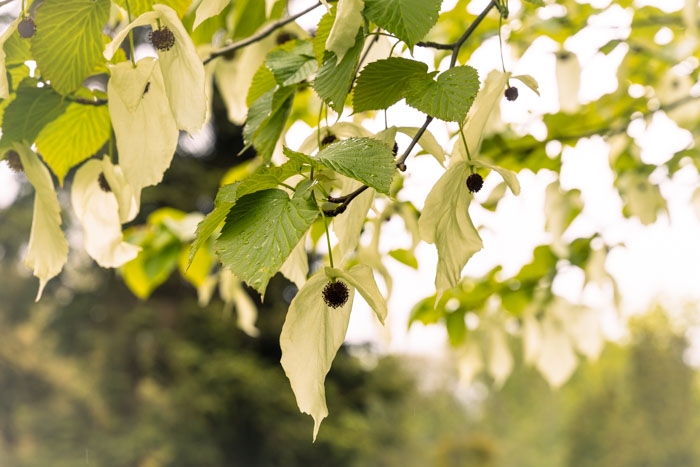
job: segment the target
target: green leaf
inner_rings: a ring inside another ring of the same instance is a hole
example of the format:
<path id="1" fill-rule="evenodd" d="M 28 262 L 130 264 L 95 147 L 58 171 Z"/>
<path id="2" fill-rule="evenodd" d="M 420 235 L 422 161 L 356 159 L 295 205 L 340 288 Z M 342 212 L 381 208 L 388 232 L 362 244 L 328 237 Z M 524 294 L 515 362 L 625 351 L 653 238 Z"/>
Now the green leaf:
<path id="1" fill-rule="evenodd" d="M 188 10 L 192 0 L 128 0 L 128 6 L 130 10 L 131 17 L 134 18 L 144 13 L 152 10 L 154 4 L 162 4 L 170 7 L 177 12 L 178 16 L 182 18 Z M 127 10 L 127 0 L 115 0 L 113 1 L 126 10 Z"/>
<path id="2" fill-rule="evenodd" d="M 220 188 L 215 200 L 215 207 L 197 227 L 195 239 L 190 250 L 190 262 L 196 252 L 219 227 L 239 198 L 257 191 L 267 190 L 277 188 L 279 184 L 300 171 L 300 164 L 296 162 L 290 162 L 278 167 L 264 167 L 242 181 L 229 184 Z"/>
<path id="3" fill-rule="evenodd" d="M 65 95 L 80 87 L 85 79 L 95 68 L 100 61 L 104 61 L 102 31 L 109 18 L 110 0 L 45 0 L 37 9 L 35 21 L 37 30 L 32 40 L 31 49 L 43 78 L 50 81 L 54 89 L 59 93 Z"/>
<path id="4" fill-rule="evenodd" d="M 325 165 L 339 173 L 355 179 L 375 189 L 380 193 L 389 194 L 391 180 L 395 172 L 393 152 L 386 144 L 371 138 L 349 138 L 330 145 L 323 149 L 316 155 L 316 159 Z"/>
<path id="5" fill-rule="evenodd" d="M 311 198 L 291 198 L 282 190 L 272 189 L 257 192 L 241 197 L 229 212 L 220 236 L 216 242 L 216 248 L 224 265 L 228 267 L 239 277 L 263 295 L 270 278 L 277 273 L 285 260 L 316 218 L 319 210 Z"/>
<path id="6" fill-rule="evenodd" d="M 284 129 L 287 118 L 291 109 L 296 88 L 291 86 L 269 91 L 264 94 L 253 103 L 249 110 L 248 119 L 244 128 L 244 138 L 248 146 L 252 145 L 265 163 L 269 163 L 280 135 Z"/>
<path id="7" fill-rule="evenodd" d="M 527 3 L 529 3 L 536 6 L 544 7 L 545 5 L 544 1 L 542 0 L 523 0 Z"/>
<path id="8" fill-rule="evenodd" d="M 313 440 L 315 440 L 322 420 L 328 415 L 328 409 L 326 404 L 324 382 L 336 354 L 345 339 L 354 297 L 354 289 L 350 285 L 348 302 L 343 306 L 334 310 L 323 302 L 322 292 L 329 280 L 325 273 L 319 272 L 310 278 L 300 290 L 290 304 L 280 336 L 280 345 L 282 353 L 281 364 L 289 380 L 300 410 L 312 416 L 314 420 Z"/>
<path id="9" fill-rule="evenodd" d="M 277 82 L 275 76 L 266 65 L 262 63 L 254 75 L 246 97 L 246 106 L 251 107 L 253 103 L 266 93 L 276 88 Z"/>
<path id="10" fill-rule="evenodd" d="M 37 149 L 46 163 L 57 177 L 61 185 L 65 176 L 71 168 L 93 155 L 107 142 L 111 133 L 111 125 L 109 112 L 107 106 L 96 106 L 73 103 L 67 107 L 65 112 L 42 129 L 36 140 Z"/>
<path id="11" fill-rule="evenodd" d="M 314 82 L 313 87 L 321 98 L 334 110 L 339 113 L 342 112 L 343 107 L 352 82 L 355 75 L 360 56 L 364 45 L 364 35 L 361 28 L 357 34 L 355 45 L 346 53 L 342 60 L 338 64 L 335 54 L 328 52 L 324 55 L 323 63 Z"/>
<path id="12" fill-rule="evenodd" d="M 411 48 L 427 34 L 437 21 L 442 0 L 365 0 L 364 15 L 379 26 L 400 38 Z"/>
<path id="13" fill-rule="evenodd" d="M 318 69 L 318 65 L 313 54 L 313 47 L 310 41 L 296 41 L 290 43 L 292 47 L 279 48 L 270 52 L 267 56 L 265 62 L 266 66 L 271 70 L 274 75 L 276 82 L 282 86 L 287 86 L 302 82 L 315 73 Z"/>
<path id="14" fill-rule="evenodd" d="M 442 120 L 461 122 L 465 119 L 479 89 L 479 79 L 476 70 L 469 66 L 460 66 L 448 70 L 440 74 L 435 82 L 432 78 L 432 74 L 425 74 L 421 76 L 415 75 L 408 81 L 408 87 L 406 91 L 406 103 L 410 106 L 427 114 Z"/>
<path id="15" fill-rule="evenodd" d="M 316 60 L 320 63 L 322 62 L 326 51 L 326 43 L 335 20 L 335 8 L 324 15 L 319 22 L 313 41 L 313 47 Z"/>
<path id="16" fill-rule="evenodd" d="M 412 251 L 405 249 L 396 249 L 389 251 L 389 255 L 393 258 L 405 265 L 417 270 L 418 268 L 418 263 L 417 259 L 415 255 Z"/>
<path id="17" fill-rule="evenodd" d="M 425 63 L 403 58 L 394 57 L 376 61 L 369 64 L 362 70 L 357 80 L 353 95 L 353 108 L 356 113 L 369 110 L 386 109 L 404 97 L 409 80 L 417 76 L 423 76 L 427 74 L 428 67 Z"/>
<path id="18" fill-rule="evenodd" d="M 467 329 L 465 321 L 465 315 L 463 311 L 450 312 L 445 314 L 445 322 L 449 340 L 451 345 L 456 347 L 463 343 L 467 334 Z"/>
<path id="19" fill-rule="evenodd" d="M 17 91 L 16 96 L 4 111 L 2 130 L 2 139 L 3 143 L 22 140 L 32 143 L 47 124 L 60 116 L 68 108 L 68 103 L 63 101 L 61 96 L 48 86 L 36 87 L 37 81 L 30 78 L 22 81 Z"/>

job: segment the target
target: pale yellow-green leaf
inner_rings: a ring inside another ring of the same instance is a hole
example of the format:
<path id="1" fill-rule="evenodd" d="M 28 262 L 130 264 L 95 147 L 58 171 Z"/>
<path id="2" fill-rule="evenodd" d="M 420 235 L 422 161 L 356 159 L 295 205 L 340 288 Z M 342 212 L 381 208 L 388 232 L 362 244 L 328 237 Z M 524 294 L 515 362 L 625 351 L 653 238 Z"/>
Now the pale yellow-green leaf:
<path id="1" fill-rule="evenodd" d="M 520 81 L 524 84 L 539 96 L 540 95 L 539 91 L 539 87 L 538 83 L 535 78 L 530 75 L 519 75 L 511 77 Z"/>
<path id="2" fill-rule="evenodd" d="M 0 37 L 0 99 L 7 99 L 9 96 L 9 85 L 7 77 L 6 66 L 5 62 L 6 58 L 6 54 L 4 48 L 4 44 L 12 34 L 16 31 L 18 23 L 22 20 L 19 17 L 9 24 Z"/>
<path id="3" fill-rule="evenodd" d="M 167 26 L 173 33 L 175 40 L 174 46 L 170 50 L 164 51 L 158 50 L 159 65 L 162 72 L 164 87 L 172 113 L 179 128 L 189 133 L 193 133 L 201 129 L 206 119 L 207 113 L 207 99 L 205 87 L 205 73 L 203 64 L 197 53 L 193 42 L 173 9 L 165 5 L 155 4 L 152 10 L 141 15 L 119 32 L 105 48 L 104 55 L 109 61 L 126 37 L 129 31 L 138 26 L 150 25 L 157 29 L 157 21 L 161 22 L 162 26 Z"/>
<path id="4" fill-rule="evenodd" d="M 101 266 L 107 268 L 119 267 L 135 258 L 138 254 L 140 247 L 125 242 L 123 238 L 117 198 L 114 193 L 105 191 L 100 187 L 99 178 L 103 171 L 103 164 L 101 160 L 91 159 L 81 166 L 76 172 L 71 189 L 71 198 L 74 211 L 83 228 L 84 247 L 87 253 Z"/>
<path id="5" fill-rule="evenodd" d="M 313 440 L 315 440 L 322 420 L 328 415 L 325 397 L 324 381 L 336 354 L 343 342 L 347 331 L 354 293 L 354 289 L 349 287 L 349 300 L 344 306 L 334 309 L 327 306 L 322 299 L 322 291 L 329 280 L 323 271 L 312 276 L 300 290 L 290 304 L 280 337 L 280 345 L 282 353 L 281 363 L 289 380 L 300 410 L 312 416 L 314 420 Z"/>
<path id="6" fill-rule="evenodd" d="M 221 270 L 219 288 L 221 297 L 225 304 L 224 313 L 229 314 L 235 306 L 237 317 L 237 324 L 240 329 L 251 337 L 257 337 L 259 334 L 259 330 L 255 325 L 258 314 L 257 308 L 249 296 L 245 291 L 239 278 L 227 267 Z"/>
<path id="7" fill-rule="evenodd" d="M 102 169 L 106 180 L 112 192 L 116 197 L 119 208 L 119 219 L 122 224 L 126 223 L 134 219 L 138 213 L 140 202 L 140 190 L 136 190 L 128 183 L 120 166 L 112 164 L 109 157 L 105 155 L 102 160 Z"/>
<path id="8" fill-rule="evenodd" d="M 335 53 L 339 63 L 342 60 L 346 53 L 355 43 L 358 29 L 362 26 L 363 22 L 362 11 L 364 7 L 364 0 L 339 0 L 333 25 L 326 41 L 326 50 L 330 51 Z"/>
<path id="9" fill-rule="evenodd" d="M 582 210 L 583 206 L 579 190 L 572 190 L 564 192 L 560 187 L 559 180 L 553 182 L 546 188 L 545 197 L 545 208 L 546 222 L 545 227 L 552 235 L 554 245 L 561 249 L 561 237 L 570 224 L 574 216 Z"/>
<path id="10" fill-rule="evenodd" d="M 325 270 L 327 278 L 336 278 L 344 280 L 350 285 L 358 291 L 375 313 L 380 322 L 383 324 L 387 315 L 387 308 L 386 303 L 376 283 L 372 269 L 368 266 L 364 264 L 358 264 L 346 271 L 336 268 L 326 267 Z"/>
<path id="11" fill-rule="evenodd" d="M 68 94 L 81 86 L 87 76 L 91 73 L 102 58 L 102 31 L 109 18 L 110 0 L 52 0 L 43 2 L 37 9 L 35 18 L 37 30 L 31 41 L 31 49 L 43 78 L 50 81 L 53 88 L 62 95 Z"/>
<path id="12" fill-rule="evenodd" d="M 510 74 L 496 70 L 492 70 L 488 75 L 481 89 L 478 93 L 470 109 L 464 124 L 464 128 L 465 138 L 472 158 L 477 155 L 479 151 L 485 128 L 493 111 L 498 107 Z M 455 144 L 452 154 L 452 159 L 463 160 L 467 158 L 462 139 L 458 138 Z"/>
<path id="13" fill-rule="evenodd" d="M 526 364 L 534 364 L 541 351 L 542 339 L 542 335 L 539 322 L 535 316 L 536 309 L 533 307 L 528 307 L 523 314 L 522 334 L 523 346 L 523 358 Z"/>
<path id="14" fill-rule="evenodd" d="M 470 339 L 459 353 L 458 368 L 461 384 L 468 386 L 473 382 L 475 377 L 479 374 L 484 367 L 484 362 L 481 350 L 480 349 L 478 343 Z"/>
<path id="15" fill-rule="evenodd" d="M 229 121 L 240 125 L 244 123 L 247 117 L 248 109 L 246 92 L 251 85 L 254 75 L 264 60 L 266 55 L 275 45 L 275 38 L 271 36 L 237 51 L 236 55 L 231 61 L 223 57 L 215 62 L 214 76 L 219 90 L 227 108 Z"/>
<path id="16" fill-rule="evenodd" d="M 201 129 L 206 120 L 208 99 L 205 89 L 205 73 L 203 64 L 196 51 L 194 44 L 174 10 L 167 6 L 157 4 L 152 7 L 158 13 L 163 25 L 169 27 L 175 36 L 175 46 L 167 51 L 158 51 L 162 72 L 164 77 L 165 89 L 171 108 L 179 129 L 192 133 L 196 132 Z"/>
<path id="17" fill-rule="evenodd" d="M 36 147 L 46 163 L 57 177 L 61 185 L 65 176 L 71 168 L 95 154 L 107 141 L 111 134 L 110 114 L 107 106 L 96 106 L 71 103 L 59 117 L 46 125 L 39 134 L 36 140 Z"/>
<path id="18" fill-rule="evenodd" d="M 380 275 L 383 280 L 387 290 L 386 297 L 391 295 L 393 287 L 393 279 L 383 262 L 384 257 L 378 250 L 378 245 L 373 243 L 367 246 L 360 246 L 357 251 L 357 262 L 369 266 L 375 273 Z M 375 219 L 375 228 L 379 232 L 380 228 L 378 225 L 380 221 L 379 219 Z"/>
<path id="19" fill-rule="evenodd" d="M 438 250 L 438 262 L 435 282 L 438 300 L 444 291 L 458 284 L 461 276 L 461 271 L 472 256 L 483 247 L 482 241 L 469 216 L 468 210 L 472 197 L 465 185 L 468 174 L 468 167 L 466 162 L 462 161 L 452 165 L 438 181 L 427 196 L 423 210 L 419 220 L 419 229 L 422 239 L 429 243 L 435 243 Z"/>
<path id="20" fill-rule="evenodd" d="M 490 343 L 488 369 L 489 373 L 494 379 L 496 386 L 501 387 L 510 374 L 514 366 L 514 361 L 511 353 L 508 347 L 505 334 L 501 328 L 491 329 L 490 338 Z"/>
<path id="21" fill-rule="evenodd" d="M 506 169 L 500 167 L 496 165 L 483 160 L 467 160 L 466 163 L 477 167 L 482 167 L 490 169 L 496 171 L 503 179 L 506 184 L 513 194 L 518 195 L 520 192 L 520 185 L 517 176 L 513 171 Z"/>
<path id="22" fill-rule="evenodd" d="M 306 282 L 309 269 L 308 255 L 306 249 L 305 237 L 300 240 L 284 263 L 280 269 L 280 272 L 288 279 L 296 285 L 298 289 L 301 289 Z"/>
<path id="23" fill-rule="evenodd" d="M 324 127 L 317 129 L 303 141 L 299 148 L 299 152 L 307 154 L 312 154 L 318 147 L 318 136 L 317 131 L 320 131 L 321 139 L 322 139 L 329 134 L 335 135 L 338 139 L 343 139 L 353 137 L 371 137 L 372 133 L 357 123 L 351 122 L 340 122 L 328 127 Z"/>
<path id="24" fill-rule="evenodd" d="M 191 212 L 179 218 L 170 217 L 163 220 L 163 223 L 168 229 L 172 233 L 182 242 L 185 243 L 193 241 L 196 235 L 197 225 L 204 219 L 204 215 L 198 212 Z"/>
<path id="25" fill-rule="evenodd" d="M 15 143 L 12 148 L 19 154 L 27 178 L 36 191 L 35 197 L 31 231 L 24 264 L 31 269 L 40 282 L 36 300 L 40 299 L 46 283 L 52 278 L 59 274 L 67 260 L 68 245 L 61 227 L 60 207 L 55 189 L 49 171 L 36 154 L 23 144 Z"/>
<path id="26" fill-rule="evenodd" d="M 556 55 L 556 64 L 555 69 L 560 110 L 567 113 L 575 113 L 579 107 L 579 102 L 578 97 L 580 85 L 581 73 L 581 68 L 577 57 L 574 53 L 566 52 L 561 52 Z"/>
<path id="27" fill-rule="evenodd" d="M 160 70 L 156 64 L 157 60 L 151 57 L 140 60 L 135 69 L 128 61 L 110 67 L 111 76 L 108 85 L 109 109 L 116 137 L 120 164 L 126 178 L 134 189 L 138 191 L 144 187 L 154 185 L 160 182 L 165 171 L 169 166 L 176 148 L 179 134 L 167 101 Z M 148 91 L 144 92 L 148 84 Z"/>
<path id="28" fill-rule="evenodd" d="M 128 1 L 128 5 L 132 17 L 135 17 L 152 10 L 155 4 L 161 4 L 166 5 L 174 9 L 180 18 L 183 17 L 188 10 L 193 0 L 114 0 L 115 4 L 116 3 L 126 10 Z"/>
<path id="29" fill-rule="evenodd" d="M 360 234 L 364 225 L 367 214 L 372 205 L 376 194 L 376 190 L 369 188 L 351 202 L 345 212 L 335 217 L 332 223 L 333 229 L 338 239 L 338 249 L 339 253 L 338 258 L 342 259 L 357 248 L 359 241 Z M 347 177 L 342 177 L 340 189 L 342 193 L 351 193 L 362 185 L 360 183 Z"/>
<path id="30" fill-rule="evenodd" d="M 226 6 L 230 3 L 230 0 L 202 0 L 202 1 L 197 8 L 195 14 L 195 19 L 192 28 L 194 30 L 204 21 L 221 13 Z"/>
<path id="31" fill-rule="evenodd" d="M 192 284 L 199 291 L 205 289 L 205 284 L 210 277 L 212 277 L 210 273 L 215 262 L 218 264 L 218 260 L 208 248 L 201 248 L 196 251 L 190 263 L 189 258 L 189 245 L 182 248 L 178 260 L 178 269 L 183 278 Z"/>
<path id="32" fill-rule="evenodd" d="M 578 364 L 577 358 L 574 352 L 569 338 L 565 330 L 563 330 L 559 324 L 554 322 L 550 317 L 546 317 L 542 324 L 542 341 L 539 356 L 535 364 L 537 368 L 553 389 L 559 387 L 569 379 Z"/>
<path id="33" fill-rule="evenodd" d="M 617 183 L 620 193 L 625 203 L 624 208 L 624 212 L 629 216 L 633 216 L 638 217 L 642 224 L 647 225 L 654 223 L 657 219 L 657 215 L 659 211 L 666 211 L 666 204 L 665 200 L 661 194 L 658 185 L 651 184 L 647 176 L 633 172 L 626 172 L 619 176 Z"/>
<path id="34" fill-rule="evenodd" d="M 442 165 L 444 165 L 445 159 L 445 153 L 443 148 L 437 141 L 434 136 L 430 131 L 426 130 L 419 139 L 417 143 L 423 150 L 430 154 Z M 420 128 L 417 127 L 398 127 L 397 131 L 407 135 L 412 138 L 414 138 Z"/>

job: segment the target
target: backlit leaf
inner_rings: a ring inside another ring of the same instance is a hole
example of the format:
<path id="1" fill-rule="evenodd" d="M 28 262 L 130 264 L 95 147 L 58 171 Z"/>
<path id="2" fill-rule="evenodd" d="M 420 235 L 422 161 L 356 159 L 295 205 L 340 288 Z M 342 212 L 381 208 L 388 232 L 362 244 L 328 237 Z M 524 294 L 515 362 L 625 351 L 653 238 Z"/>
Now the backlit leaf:
<path id="1" fill-rule="evenodd" d="M 461 122 L 465 119 L 479 89 L 478 74 L 474 68 L 467 66 L 460 66 L 448 70 L 440 74 L 435 82 L 432 78 L 431 74 L 415 75 L 408 81 L 408 87 L 406 91 L 406 103 L 412 107 L 434 117 L 447 121 Z"/>
<path id="2" fill-rule="evenodd" d="M 330 145 L 323 149 L 316 155 L 316 159 L 325 165 L 339 173 L 355 179 L 375 189 L 381 193 L 388 194 L 395 169 L 392 150 L 385 144 L 372 138 L 349 138 Z"/>
<path id="3" fill-rule="evenodd" d="M 364 15 L 379 26 L 400 38 L 411 48 L 424 37 L 437 21 L 442 0 L 365 0 Z"/>
<path id="4" fill-rule="evenodd" d="M 67 94 L 77 89 L 103 58 L 102 53 L 103 46 L 102 31 L 109 17 L 110 0 L 45 0 L 37 9 L 35 18 L 37 29 L 31 45 L 32 52 L 43 77 L 51 82 L 52 87 L 61 94 Z"/>
<path id="5" fill-rule="evenodd" d="M 409 80 L 417 76 L 426 76 L 428 68 L 426 64 L 413 60 L 396 57 L 385 59 L 370 63 L 362 69 L 357 80 L 353 95 L 353 108 L 355 112 L 360 112 L 370 110 L 386 109 L 406 96 L 407 85 Z"/>
<path id="6" fill-rule="evenodd" d="M 276 274 L 284 262 L 318 215 L 318 208 L 310 198 L 291 198 L 282 190 L 271 189 L 253 193 L 240 198 L 230 211 L 216 243 L 216 248 L 224 265 L 228 267 L 239 277 L 263 295 L 270 278 Z"/>
<path id="7" fill-rule="evenodd" d="M 106 105 L 101 106 L 85 105 L 73 103 L 67 107 L 66 111 L 57 118 L 45 126 L 36 139 L 37 148 L 46 163 L 57 177 L 61 185 L 65 176 L 71 168 L 93 155 L 107 142 L 111 134 L 110 114 Z"/>

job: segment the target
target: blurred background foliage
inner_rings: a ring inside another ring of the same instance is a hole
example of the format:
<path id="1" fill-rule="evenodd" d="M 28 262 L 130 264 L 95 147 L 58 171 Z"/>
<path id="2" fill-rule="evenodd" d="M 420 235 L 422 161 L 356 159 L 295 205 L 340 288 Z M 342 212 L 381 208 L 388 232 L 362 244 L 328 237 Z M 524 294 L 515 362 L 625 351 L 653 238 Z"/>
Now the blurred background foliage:
<path id="1" fill-rule="evenodd" d="M 326 383 L 330 413 L 314 445 L 309 438 L 311 419 L 299 412 L 280 364 L 278 337 L 293 287 L 278 276 L 260 307 L 257 339 L 242 333 L 219 298 L 200 308 L 193 285 L 174 273 L 145 301 L 137 299 L 116 271 L 100 269 L 76 250 L 62 276 L 48 285 L 44 301 L 34 303 L 35 281 L 20 263 L 31 218 L 32 190 L 25 187 L 14 205 L 0 211 L 0 428 L 0 465 L 9 467 L 68 466 L 148 467 L 169 466 L 410 466 L 541 467 L 558 466 L 675 467 L 700 465 L 700 395 L 697 371 L 683 362 L 689 343 L 660 310 L 633 320 L 627 345 L 608 343 L 597 361 L 583 363 L 568 383 L 554 392 L 537 371 L 521 363 L 522 343 L 509 335 L 507 343 L 517 362 L 511 376 L 499 389 L 487 375 L 466 386 L 460 384 L 449 353 L 444 360 L 376 354 L 370 345 L 345 347 L 336 359 Z M 142 217 L 167 204 L 186 211 L 205 208 L 215 193 L 221 174 L 237 161 L 231 148 L 240 143 L 237 127 L 225 124 L 220 108 L 216 115 L 217 139 L 212 155 L 202 158 L 178 155 L 163 184 L 145 192 Z"/>
<path id="2" fill-rule="evenodd" d="M 159 266 L 168 270 L 147 301 L 136 299 L 117 272 L 100 269 L 75 248 L 60 279 L 49 283 L 43 301 L 35 305 L 36 282 L 21 264 L 31 221 L 32 189 L 25 185 L 15 203 L 0 214 L 0 467 L 69 466 L 319 466 L 630 467 L 679 467 L 700 465 L 700 388 L 697 370 L 688 365 L 688 337 L 659 309 L 631 321 L 627 342 L 606 344 L 597 360 L 583 362 L 564 387 L 554 392 L 536 369 L 523 364 L 522 341 L 506 334 L 506 343 L 516 363 L 502 386 L 483 374 L 466 387 L 458 381 L 448 349 L 445 361 L 376 354 L 370 345 L 345 347 L 336 359 L 326 383 L 330 413 L 313 445 L 309 436 L 312 420 L 299 412 L 280 364 L 279 334 L 293 287 L 277 277 L 259 308 L 257 339 L 244 334 L 219 298 L 200 308 L 193 286 L 176 273 L 177 255 Z M 616 75 L 621 86 L 601 99 L 544 117 L 548 140 L 571 145 L 593 134 L 620 137 L 610 163 L 619 191 L 632 174 L 649 184 L 649 173 L 660 170 L 665 180 L 683 167 L 698 166 L 697 144 L 656 165 L 642 162 L 636 140 L 625 133 L 632 118 L 648 123 L 655 113 L 668 111 L 681 127 L 697 135 L 698 113 L 684 105 L 698 97 L 671 92 L 697 80 L 698 67 L 681 74 L 675 65 L 687 57 L 681 51 L 685 36 L 682 12 L 668 14 L 652 7 L 635 9 L 631 34 L 602 45 L 601 53 L 625 52 Z M 411 319 L 428 324 L 445 320 L 450 341 L 457 346 L 473 338 L 464 325 L 465 312 L 482 309 L 496 289 L 506 310 L 518 318 L 542 286 L 549 289 L 559 259 L 585 270 L 593 251 L 594 235 L 573 239 L 563 251 L 543 244 L 515 278 L 499 278 L 497 270 L 477 280 L 466 279 L 463 290 L 453 290 L 459 309 L 416 307 Z M 182 148 L 162 184 L 144 191 L 142 213 L 133 225 L 143 225 L 150 214 L 166 205 L 186 212 L 210 210 L 222 176 L 247 157 L 235 158 L 242 146 L 240 129 L 229 122 L 219 96 L 214 99 L 213 144 L 209 153 L 195 158 Z M 561 150 L 549 155 L 543 142 L 503 128 L 487 135 L 481 151 L 502 166 L 516 170 L 561 169 Z M 565 14 L 544 20 L 535 15 L 524 15 L 507 38 L 515 56 L 523 55 L 536 36 L 547 36 L 560 46 L 601 9 L 567 0 Z M 474 17 L 462 14 L 469 1 L 461 0 L 432 33 L 445 42 L 459 36 Z M 643 224 L 654 223 L 665 202 L 635 204 L 627 193 L 625 216 L 638 217 Z M 465 61 L 482 42 L 494 36 L 498 19 L 489 17 L 460 56 Z M 560 235 L 581 210 L 575 199 L 566 199 Z M 664 28 L 675 32 L 663 55 L 655 54 L 655 36 Z M 557 181 L 555 193 L 577 199 L 575 190 L 560 193 Z"/>

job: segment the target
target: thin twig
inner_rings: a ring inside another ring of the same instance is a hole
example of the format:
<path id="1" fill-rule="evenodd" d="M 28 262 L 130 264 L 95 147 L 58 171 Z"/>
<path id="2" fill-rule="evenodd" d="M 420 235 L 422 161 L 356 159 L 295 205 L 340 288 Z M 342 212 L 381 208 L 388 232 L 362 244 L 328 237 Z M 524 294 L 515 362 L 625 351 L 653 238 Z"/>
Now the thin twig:
<path id="1" fill-rule="evenodd" d="M 268 36 L 275 31 L 303 16 L 322 5 L 321 1 L 316 3 L 316 4 L 296 14 L 271 24 L 267 27 L 258 33 L 243 40 L 231 44 L 211 53 L 210 56 L 203 61 L 204 65 L 216 58 L 227 54 L 261 40 Z"/>
<path id="2" fill-rule="evenodd" d="M 494 7 L 496 7 L 496 2 L 492 0 L 477 17 L 457 41 L 452 44 L 440 44 L 432 42 L 425 42 L 416 44 L 422 46 L 445 50 L 452 50 L 451 58 L 449 68 L 453 68 L 456 64 L 459 51 L 466 41 Z M 365 191 L 368 187 L 364 184 L 362 187 L 347 195 L 336 197 L 328 197 L 328 201 L 332 203 L 337 203 L 340 205 L 332 210 L 324 210 L 324 214 L 329 217 L 337 216 L 346 210 L 349 203 L 360 194 Z M 395 162 L 396 167 L 403 172 L 406 168 L 405 162 L 411 152 L 430 124 L 435 119 L 428 114 L 423 124 L 400 157 Z"/>

